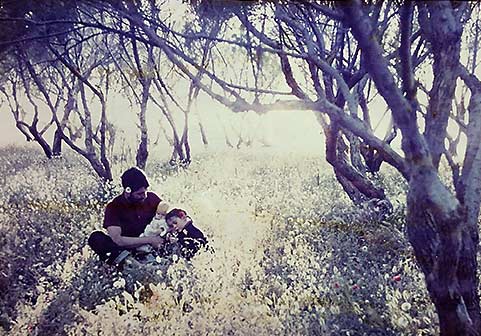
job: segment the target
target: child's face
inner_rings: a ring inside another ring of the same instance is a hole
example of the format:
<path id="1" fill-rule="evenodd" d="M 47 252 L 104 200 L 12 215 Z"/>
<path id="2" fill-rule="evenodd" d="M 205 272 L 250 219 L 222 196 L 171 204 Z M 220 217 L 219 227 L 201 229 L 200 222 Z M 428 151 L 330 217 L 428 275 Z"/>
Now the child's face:
<path id="1" fill-rule="evenodd" d="M 168 209 L 169 207 L 167 203 L 163 202 L 160 202 L 156 210 L 156 217 L 161 218 L 165 217 L 166 213 L 167 215 Z"/>
<path id="2" fill-rule="evenodd" d="M 186 225 L 188 221 L 187 217 L 179 218 L 181 217 L 173 216 L 167 220 L 167 224 L 168 224 L 170 230 L 175 231 L 181 231 Z"/>

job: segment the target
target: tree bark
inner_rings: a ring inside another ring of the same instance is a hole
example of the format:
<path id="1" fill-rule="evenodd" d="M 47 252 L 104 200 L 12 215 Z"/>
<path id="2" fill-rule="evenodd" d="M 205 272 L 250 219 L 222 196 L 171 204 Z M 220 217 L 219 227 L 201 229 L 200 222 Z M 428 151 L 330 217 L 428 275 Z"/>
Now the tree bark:
<path id="1" fill-rule="evenodd" d="M 197 107 L 197 109 L 198 123 L 201 135 L 201 138 L 205 148 L 207 148 L 209 143 L 206 131 L 204 127 L 202 119 L 200 115 L 200 112 Z"/>
<path id="2" fill-rule="evenodd" d="M 185 111 L 184 114 L 184 123 L 185 121 L 183 133 L 181 140 L 181 149 L 184 148 L 184 152 L 185 156 L 182 162 L 182 164 L 187 166 L 190 164 L 191 160 L 190 148 L 189 139 L 189 120 L 188 115 L 189 117 L 190 107 L 189 110 Z"/>
<path id="3" fill-rule="evenodd" d="M 35 122 L 33 125 L 29 127 L 29 130 L 32 135 L 34 139 L 41 147 L 44 153 L 48 159 L 52 159 L 52 150 L 50 146 L 37 129 L 36 124 Z"/>
<path id="4" fill-rule="evenodd" d="M 409 241 L 413 247 L 416 258 L 425 276 L 428 291 L 436 309 L 439 319 L 440 335 L 444 336 L 465 335 L 479 335 L 476 324 L 479 318 L 472 313 L 479 314 L 479 303 L 473 281 L 476 277 L 476 247 L 468 224 L 465 210 L 458 201 L 440 181 L 435 168 L 431 166 L 421 166 L 414 169 L 409 185 L 408 199 L 407 228 Z"/>
<path id="5" fill-rule="evenodd" d="M 343 8 L 346 19 L 364 54 L 368 70 L 379 92 L 384 98 L 391 110 L 396 124 L 403 134 L 402 147 L 410 167 L 409 188 L 407 202 L 407 226 L 408 236 L 418 262 L 425 276 L 428 291 L 435 305 L 439 318 L 440 336 L 466 335 L 479 335 L 479 308 L 476 277 L 477 238 L 473 236 L 464 206 L 441 182 L 437 171 L 436 158 L 432 160 L 431 153 L 433 147 L 429 146 L 418 130 L 415 108 L 403 94 L 395 82 L 381 48 L 374 36 L 375 30 L 370 18 L 363 12 L 360 1 L 353 1 L 350 5 Z M 449 2 L 442 2 L 443 10 L 453 10 Z M 439 39 L 446 39 L 445 43 L 459 43 L 459 39 L 452 41 L 440 34 Z M 446 80 L 455 82 L 456 77 L 448 76 Z M 436 134 L 444 134 L 441 126 Z M 443 83 L 448 87 L 453 83 Z M 452 18 L 448 12 L 447 20 Z M 479 142 L 479 138 L 470 140 Z M 444 98 L 449 100 L 453 96 Z"/>
<path id="6" fill-rule="evenodd" d="M 146 164 L 148 156 L 148 135 L 146 119 L 146 115 L 147 99 L 144 97 L 148 97 L 148 93 L 147 95 L 142 94 L 142 99 L 139 116 L 141 134 L 140 135 L 140 140 L 136 155 L 136 161 L 137 167 L 142 168 L 140 169 L 145 169 Z M 144 91 L 150 89 L 145 87 L 144 87 Z"/>
<path id="7" fill-rule="evenodd" d="M 60 156 L 62 151 L 62 140 L 61 131 L 58 127 L 55 132 L 52 147 L 53 155 L 56 156 Z"/>
<path id="8" fill-rule="evenodd" d="M 80 70 L 67 61 L 55 48 L 51 47 L 49 48 L 57 58 L 79 81 L 79 89 L 84 112 L 84 117 L 80 118 L 85 131 L 84 140 L 85 146 L 85 150 L 76 145 L 72 140 L 66 136 L 61 127 L 57 128 L 62 130 L 62 139 L 75 151 L 87 159 L 96 173 L 103 179 L 112 181 L 112 174 L 109 159 L 108 161 L 106 150 L 106 132 L 107 120 L 106 101 L 104 95 L 89 81 L 88 76 L 94 68 L 89 69 L 85 75 L 81 74 Z M 84 85 L 88 86 L 93 93 L 99 100 L 101 106 L 100 121 L 100 141 L 93 130 L 92 123 L 92 118 L 87 99 Z M 100 158 L 97 156 L 94 141 L 100 143 Z M 61 126 L 58 120 L 56 125 Z"/>
<path id="9" fill-rule="evenodd" d="M 152 76 L 153 62 L 153 50 L 151 46 L 147 46 L 147 59 L 145 69 L 142 66 L 137 46 L 137 42 L 133 38 L 132 45 L 133 53 L 139 80 L 142 87 L 142 94 L 140 104 L 139 118 L 140 126 L 140 140 L 136 155 L 136 164 L 140 169 L 145 169 L 148 156 L 148 132 L 146 118 L 146 114 L 148 102 L 150 95 L 150 89 L 152 82 L 153 74 Z"/>
<path id="10" fill-rule="evenodd" d="M 444 141 L 447 131 L 448 120 L 451 113 L 452 105 L 458 72 L 458 68 L 460 53 L 460 43 L 462 31 L 462 27 L 456 21 L 452 12 L 452 8 L 450 2 L 429 3 L 430 14 L 431 14 L 429 21 L 425 22 L 422 20 L 426 37 L 430 42 L 433 55 L 433 72 L 434 76 L 433 85 L 429 95 L 429 103 L 426 118 L 425 136 L 430 149 L 434 166 L 438 168 L 441 155 L 444 153 L 445 145 Z M 429 28 L 425 27 L 429 23 Z"/>
<path id="11" fill-rule="evenodd" d="M 383 189 L 376 187 L 369 179 L 364 176 L 348 163 L 347 154 L 347 145 L 340 135 L 337 123 L 334 121 L 331 126 L 323 128 L 326 138 L 326 158 L 333 168 L 337 179 L 342 185 L 344 190 L 355 204 L 360 204 L 371 199 L 387 200 Z"/>
<path id="12" fill-rule="evenodd" d="M 469 140 L 466 151 L 462 172 L 456 189 L 458 198 L 465 207 L 467 220 L 465 238 L 465 244 L 462 248 L 459 271 L 460 275 L 469 286 L 464 294 L 469 313 L 477 330 L 481 332 L 481 315 L 477 290 L 479 286 L 479 281 L 476 272 L 469 272 L 470 268 L 477 270 L 478 266 L 477 259 L 477 251 L 479 244 L 479 213 L 481 201 L 481 147 L 480 143 L 481 137 L 481 81 L 473 75 L 469 75 L 464 67 L 462 68 L 460 75 L 471 91 L 471 95 L 468 107 L 469 113 L 469 119 L 467 127 L 466 135 Z"/>

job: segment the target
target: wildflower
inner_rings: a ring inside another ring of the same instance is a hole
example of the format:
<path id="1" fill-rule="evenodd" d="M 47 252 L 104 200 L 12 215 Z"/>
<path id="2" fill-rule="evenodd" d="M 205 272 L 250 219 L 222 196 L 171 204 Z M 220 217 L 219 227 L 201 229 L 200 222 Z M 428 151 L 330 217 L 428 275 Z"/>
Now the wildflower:
<path id="1" fill-rule="evenodd" d="M 401 281 L 401 275 L 398 274 L 398 275 L 393 276 L 392 279 L 393 281 L 397 282 Z"/>
<path id="2" fill-rule="evenodd" d="M 121 278 L 119 279 L 113 283 L 113 286 L 116 288 L 121 288 L 125 286 L 125 279 Z"/>
<path id="3" fill-rule="evenodd" d="M 406 317 L 402 316 L 397 320 L 397 322 L 398 326 L 402 328 L 406 328 L 409 324 L 409 322 Z"/>

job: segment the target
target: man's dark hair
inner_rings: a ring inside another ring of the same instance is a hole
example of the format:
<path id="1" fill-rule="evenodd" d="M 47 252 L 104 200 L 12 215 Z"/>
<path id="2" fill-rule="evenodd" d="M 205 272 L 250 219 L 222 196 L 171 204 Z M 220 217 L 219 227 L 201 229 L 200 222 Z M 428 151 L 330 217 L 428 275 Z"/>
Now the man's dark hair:
<path id="1" fill-rule="evenodd" d="M 122 174 L 121 179 L 123 188 L 127 188 L 128 187 L 133 191 L 135 191 L 143 187 L 147 188 L 149 185 L 147 178 L 144 172 L 140 169 L 136 167 L 132 167 L 127 170 Z"/>
<path id="2" fill-rule="evenodd" d="M 165 219 L 166 221 L 171 218 L 174 217 L 184 218 L 187 214 L 186 211 L 181 209 L 176 208 L 171 210 L 165 215 Z"/>

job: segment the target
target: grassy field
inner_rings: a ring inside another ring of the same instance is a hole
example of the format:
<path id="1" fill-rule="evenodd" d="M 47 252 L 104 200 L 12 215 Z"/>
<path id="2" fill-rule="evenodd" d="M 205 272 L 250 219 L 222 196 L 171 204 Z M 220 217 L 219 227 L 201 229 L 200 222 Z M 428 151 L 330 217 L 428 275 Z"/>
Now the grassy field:
<path id="1" fill-rule="evenodd" d="M 0 149 L 0 179 L 3 186 L 0 201 L 0 333 L 15 335 L 401 335 L 434 335 L 437 324 L 433 306 L 428 299 L 422 275 L 413 260 L 412 252 L 404 236 L 404 212 L 405 186 L 400 177 L 386 170 L 379 178 L 396 206 L 391 218 L 381 219 L 368 207 L 357 209 L 352 206 L 333 176 L 331 168 L 318 157 L 306 155 L 240 151 L 206 154 L 195 160 L 187 170 L 173 168 L 152 158 L 146 170 L 150 178 L 151 188 L 172 204 L 185 208 L 200 228 L 206 233 L 216 253 L 201 253 L 189 264 L 180 262 L 171 266 L 165 278 L 147 270 L 126 270 L 122 272 L 99 262 L 85 244 L 89 232 L 100 227 L 105 203 L 120 191 L 118 175 L 128 166 L 119 164 L 114 167 L 116 182 L 107 185 L 98 180 L 83 160 L 68 153 L 61 158 L 48 161 L 36 149 L 9 147 Z"/>

